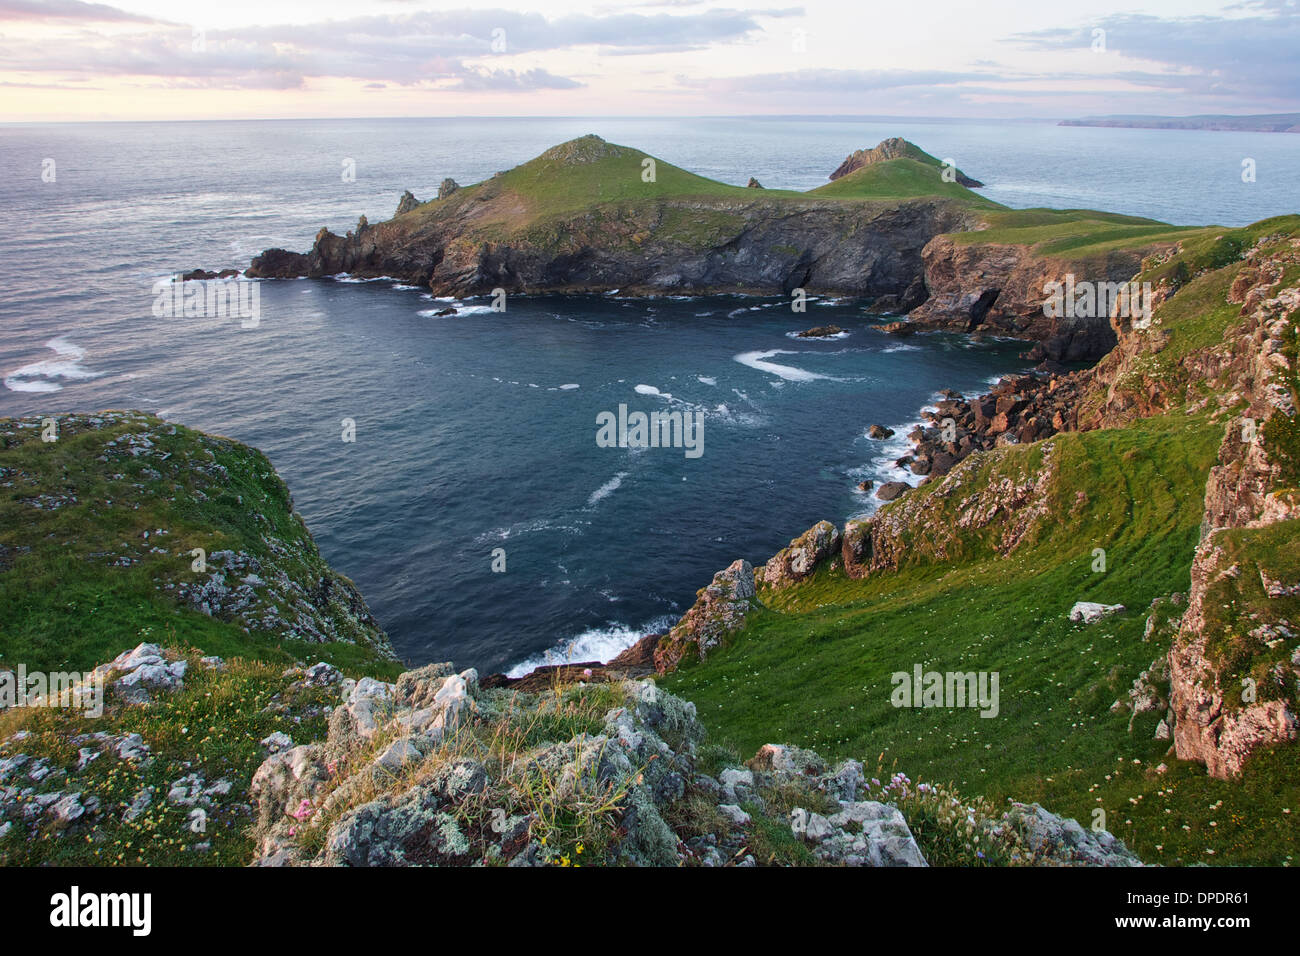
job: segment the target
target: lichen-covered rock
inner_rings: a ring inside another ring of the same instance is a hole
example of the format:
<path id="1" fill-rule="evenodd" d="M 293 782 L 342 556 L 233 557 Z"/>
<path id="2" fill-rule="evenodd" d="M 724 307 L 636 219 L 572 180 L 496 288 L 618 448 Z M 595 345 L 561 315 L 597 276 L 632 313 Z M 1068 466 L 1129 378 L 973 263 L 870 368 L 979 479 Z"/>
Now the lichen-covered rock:
<path id="1" fill-rule="evenodd" d="M 809 577 L 820 563 L 834 554 L 840 545 L 840 531 L 829 521 L 823 520 L 814 525 L 766 562 L 759 576 L 764 586 L 774 590 L 781 590 Z"/>
<path id="2" fill-rule="evenodd" d="M 654 656 L 656 670 L 661 674 L 674 670 L 687 656 L 702 660 L 729 635 L 741 627 L 755 602 L 755 571 L 748 561 L 740 559 L 715 575 L 710 585 L 700 590 L 694 605 L 656 646 Z"/>
<path id="3" fill-rule="evenodd" d="M 1076 601 L 1070 610 L 1068 616 L 1072 622 L 1090 624 L 1097 622 L 1108 616 L 1125 611 L 1124 606 L 1119 604 L 1111 605 L 1096 602 Z"/>
<path id="4" fill-rule="evenodd" d="M 1288 659 L 1284 637 L 1300 610 L 1295 591 L 1272 577 L 1271 567 L 1287 564 L 1300 522 L 1300 499 L 1282 465 L 1293 454 L 1278 437 L 1294 431 L 1297 370 L 1284 344 L 1293 339 L 1300 308 L 1300 284 L 1277 287 L 1287 269 L 1300 260 L 1294 241 L 1280 244 L 1263 241 L 1250 252 L 1229 297 L 1242 303 L 1243 326 L 1201 360 L 1204 377 L 1218 383 L 1245 408 L 1227 423 L 1217 465 L 1212 468 L 1206 485 L 1203 533 L 1192 566 L 1188 607 L 1168 656 L 1176 754 L 1182 759 L 1203 762 L 1212 777 L 1236 777 L 1252 754 L 1263 747 L 1296 740 L 1300 727 L 1297 703 L 1300 662 Z M 1242 628 L 1223 615 L 1225 606 L 1249 622 Z"/>
<path id="5" fill-rule="evenodd" d="M 1141 866 L 1141 862 L 1120 840 L 1105 830 L 1091 830 L 1083 828 L 1076 820 L 1060 817 L 1047 811 L 1038 804 L 1013 803 L 1007 819 L 1019 828 L 1030 851 L 1042 862 L 1111 867 L 1118 866 Z"/>
<path id="6" fill-rule="evenodd" d="M 841 801 L 839 811 L 829 817 L 813 814 L 795 818 L 792 827 L 795 833 L 813 845 L 813 853 L 825 862 L 848 866 L 892 867 L 922 867 L 928 865 L 901 812 L 896 808 L 874 801 Z"/>
<path id="7" fill-rule="evenodd" d="M 188 663 L 185 659 L 169 661 L 157 644 L 142 643 L 135 648 L 120 655 L 111 662 L 96 668 L 92 673 L 92 679 L 110 681 L 111 691 L 130 703 L 148 703 L 152 694 L 174 692 L 181 690 Z"/>

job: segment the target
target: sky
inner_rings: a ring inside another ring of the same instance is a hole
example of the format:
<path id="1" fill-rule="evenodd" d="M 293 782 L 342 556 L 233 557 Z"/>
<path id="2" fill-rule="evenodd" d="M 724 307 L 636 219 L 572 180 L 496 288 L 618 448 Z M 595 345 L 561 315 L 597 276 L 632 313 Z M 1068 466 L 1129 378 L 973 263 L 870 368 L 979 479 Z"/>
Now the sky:
<path id="1" fill-rule="evenodd" d="M 612 0 L 500 0 L 433 2 L 426 0 L 126 0 L 109 3 L 74 0 L 0 0 L 0 121 L 50 121 L 399 116 L 688 116 L 774 114 L 845 114 L 990 118 L 1064 118 L 1103 115 L 1300 112 L 1300 7 L 1295 0 L 1156 0 L 1136 6 L 1119 0 L 990 0 L 976 5 L 968 0 L 757 0 L 748 6 L 678 0 L 649 3 Z"/>

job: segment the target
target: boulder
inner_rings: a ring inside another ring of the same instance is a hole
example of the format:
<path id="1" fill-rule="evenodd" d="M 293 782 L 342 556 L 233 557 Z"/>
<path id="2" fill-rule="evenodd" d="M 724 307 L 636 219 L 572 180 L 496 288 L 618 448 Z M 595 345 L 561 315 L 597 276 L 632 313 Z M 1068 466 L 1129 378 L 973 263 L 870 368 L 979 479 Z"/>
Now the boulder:
<path id="1" fill-rule="evenodd" d="M 1093 602 L 1078 601 L 1074 604 L 1069 613 L 1069 619 L 1074 622 L 1081 622 L 1087 624 L 1091 624 L 1111 615 L 1125 610 L 1124 605 L 1109 605 Z"/>
<path id="2" fill-rule="evenodd" d="M 898 481 L 890 481 L 882 484 L 876 492 L 876 497 L 881 500 L 888 502 L 896 499 L 905 493 L 911 490 L 911 486 L 904 482 Z"/>

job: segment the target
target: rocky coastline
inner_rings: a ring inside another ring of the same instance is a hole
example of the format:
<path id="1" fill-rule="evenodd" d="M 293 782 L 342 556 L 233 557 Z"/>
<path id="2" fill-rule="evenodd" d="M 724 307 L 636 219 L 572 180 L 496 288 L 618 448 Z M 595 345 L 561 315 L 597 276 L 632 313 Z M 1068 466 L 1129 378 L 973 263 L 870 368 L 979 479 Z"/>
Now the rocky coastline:
<path id="1" fill-rule="evenodd" d="M 1101 358 L 1116 343 L 1106 317 L 1054 318 L 1043 315 L 1044 284 L 1071 276 L 1094 282 L 1127 281 L 1148 255 L 1169 254 L 1173 243 L 1136 240 L 1095 260 L 1076 261 L 1040 254 L 1027 245 L 978 239 L 1001 208 L 966 188 L 984 185 L 899 138 L 851 154 L 828 178 L 842 193 L 792 193 L 700 181 L 636 198 L 624 181 L 640 170 L 645 154 L 589 136 L 555 147 L 532 161 L 467 188 L 445 179 L 436 199 L 422 202 L 407 190 L 390 220 L 372 223 L 364 217 L 344 236 L 322 227 L 307 253 L 267 248 L 243 271 L 246 278 L 390 277 L 449 298 L 497 294 L 604 293 L 617 289 L 624 295 L 791 294 L 793 290 L 864 299 L 867 314 L 906 315 L 891 331 L 933 329 L 1002 335 L 1028 340 L 1045 368 Z M 921 179 L 923 188 L 896 196 L 884 195 L 869 177 L 892 170 Z M 552 194 L 586 178 L 593 198 L 608 190 L 626 198 L 558 203 Z M 848 187 L 865 177 L 860 196 Z M 217 275 L 194 269 L 195 277 Z"/>

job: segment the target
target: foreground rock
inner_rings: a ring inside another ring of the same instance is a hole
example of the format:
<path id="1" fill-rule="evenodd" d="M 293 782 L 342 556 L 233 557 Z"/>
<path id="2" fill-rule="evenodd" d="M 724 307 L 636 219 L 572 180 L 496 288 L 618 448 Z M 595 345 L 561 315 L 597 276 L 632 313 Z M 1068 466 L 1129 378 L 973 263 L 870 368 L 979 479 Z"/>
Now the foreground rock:
<path id="1" fill-rule="evenodd" d="M 257 771 L 250 792 L 257 808 L 258 865 L 512 865 L 748 866 L 798 863 L 802 847 L 821 863 L 844 866 L 926 866 L 926 858 L 900 807 L 946 806 L 954 797 L 896 775 L 887 786 L 866 779 L 860 762 L 850 759 L 831 767 L 814 751 L 770 743 L 744 765 L 723 765 L 715 777 L 700 770 L 698 749 L 705 736 L 693 705 L 659 690 L 651 681 L 629 681 L 537 694 L 480 687 L 470 670 L 456 675 L 448 663 L 404 673 L 394 684 L 334 680 L 342 698 L 330 719 L 328 740 L 272 753 Z M 1023 842 L 1016 809 L 997 818 L 972 805 L 958 814 L 978 845 L 1001 853 L 1007 862 L 1104 865 L 1117 859 L 1136 862 L 1108 833 L 1080 839 L 1078 825 L 1035 809 L 1032 845 Z M 530 729 L 561 715 L 588 723 L 577 735 L 529 742 Z M 180 781 L 174 789 L 181 799 L 203 800 L 202 781 Z M 759 859 L 753 850 L 758 832 L 783 834 Z"/>

